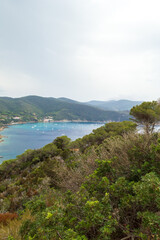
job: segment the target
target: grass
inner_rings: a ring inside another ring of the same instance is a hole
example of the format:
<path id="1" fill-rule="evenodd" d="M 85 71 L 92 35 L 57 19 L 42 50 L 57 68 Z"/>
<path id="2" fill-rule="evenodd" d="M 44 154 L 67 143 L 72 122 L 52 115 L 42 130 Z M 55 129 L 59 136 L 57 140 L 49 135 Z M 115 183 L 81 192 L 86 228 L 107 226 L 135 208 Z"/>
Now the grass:
<path id="1" fill-rule="evenodd" d="M 22 240 L 21 235 L 20 237 L 19 231 L 23 221 L 30 219 L 34 219 L 33 218 L 31 215 L 30 211 L 27 210 L 22 216 L 16 219 L 15 217 L 12 221 L 12 219 L 9 219 L 5 224 L 3 223 L 0 224 L 0 240 L 14 239 L 15 240 Z"/>

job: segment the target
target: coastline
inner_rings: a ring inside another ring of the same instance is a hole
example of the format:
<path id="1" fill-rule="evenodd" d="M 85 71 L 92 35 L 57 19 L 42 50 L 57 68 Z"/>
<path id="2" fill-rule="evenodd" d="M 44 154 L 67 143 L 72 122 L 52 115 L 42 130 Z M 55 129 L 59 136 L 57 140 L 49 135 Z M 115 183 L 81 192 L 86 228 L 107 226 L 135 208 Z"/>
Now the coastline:
<path id="1" fill-rule="evenodd" d="M 4 141 L 3 138 L 6 137 L 0 134 L 0 143 Z M 0 132 L 4 130 L 6 127 L 7 126 L 1 126 L 0 128 Z"/>
<path id="2" fill-rule="evenodd" d="M 60 122 L 60 123 L 62 122 L 63 123 L 67 122 L 66 123 L 72 122 L 70 123 L 74 122 L 75 124 L 75 122 L 80 123 L 108 123 L 112 121 L 96 121 L 80 120 L 81 119 L 77 120 L 70 120 L 64 119 L 62 120 L 58 120 L 42 121 L 34 121 L 22 122 L 18 122 L 7 124 L 6 127 L 5 125 L 3 129 L 9 126 L 23 124 L 29 124 L 36 123 L 34 124 L 39 123 L 47 123 L 51 122 L 51 123 L 55 122 L 56 123 Z"/>

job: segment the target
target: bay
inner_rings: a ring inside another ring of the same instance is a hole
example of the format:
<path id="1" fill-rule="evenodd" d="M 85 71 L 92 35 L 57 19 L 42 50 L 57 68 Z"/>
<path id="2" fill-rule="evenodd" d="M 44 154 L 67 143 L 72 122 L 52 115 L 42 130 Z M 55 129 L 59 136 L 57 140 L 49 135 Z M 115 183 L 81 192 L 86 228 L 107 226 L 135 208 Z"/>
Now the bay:
<path id="1" fill-rule="evenodd" d="M 0 144 L 0 154 L 3 158 L 0 159 L 0 163 L 1 163 L 5 160 L 12 159 L 16 158 L 16 156 L 22 154 L 25 150 L 30 149 L 36 149 L 40 148 L 49 143 L 53 141 L 56 137 L 66 135 L 73 140 L 74 140 L 92 132 L 92 130 L 104 125 L 104 123 L 82 122 L 49 122 L 47 123 L 34 123 L 20 124 L 9 126 L 10 127 L 4 129 L 1 133 L 4 137 L 4 141 Z"/>

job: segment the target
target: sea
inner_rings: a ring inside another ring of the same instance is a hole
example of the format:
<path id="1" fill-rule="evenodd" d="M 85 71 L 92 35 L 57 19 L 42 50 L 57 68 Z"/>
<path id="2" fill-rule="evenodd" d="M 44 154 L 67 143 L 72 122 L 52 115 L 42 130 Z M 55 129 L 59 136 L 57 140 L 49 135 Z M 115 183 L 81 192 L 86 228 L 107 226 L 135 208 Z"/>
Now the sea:
<path id="1" fill-rule="evenodd" d="M 15 159 L 17 155 L 22 154 L 25 150 L 30 149 L 38 149 L 49 143 L 51 143 L 56 137 L 65 135 L 74 140 L 88 134 L 92 132 L 93 129 L 100 127 L 106 123 L 90 122 L 49 122 L 45 123 L 41 122 L 39 123 L 35 123 L 19 124 L 10 126 L 4 129 L 0 134 L 4 136 L 3 140 L 0 144 L 0 162 L 1 164 L 4 160 Z"/>

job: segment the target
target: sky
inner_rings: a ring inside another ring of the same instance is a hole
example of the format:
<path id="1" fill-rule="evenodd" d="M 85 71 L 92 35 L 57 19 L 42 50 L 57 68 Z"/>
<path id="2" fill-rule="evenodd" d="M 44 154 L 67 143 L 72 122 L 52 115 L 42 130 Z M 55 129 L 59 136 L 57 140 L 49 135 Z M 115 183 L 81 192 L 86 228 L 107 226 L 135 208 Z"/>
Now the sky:
<path id="1" fill-rule="evenodd" d="M 160 0 L 26 0 L 0 0 L 0 96 L 20 97 L 30 95 L 37 95 L 47 97 L 65 97 L 81 101 L 98 100 L 124 99 L 150 101 L 157 100 L 160 96 Z"/>

